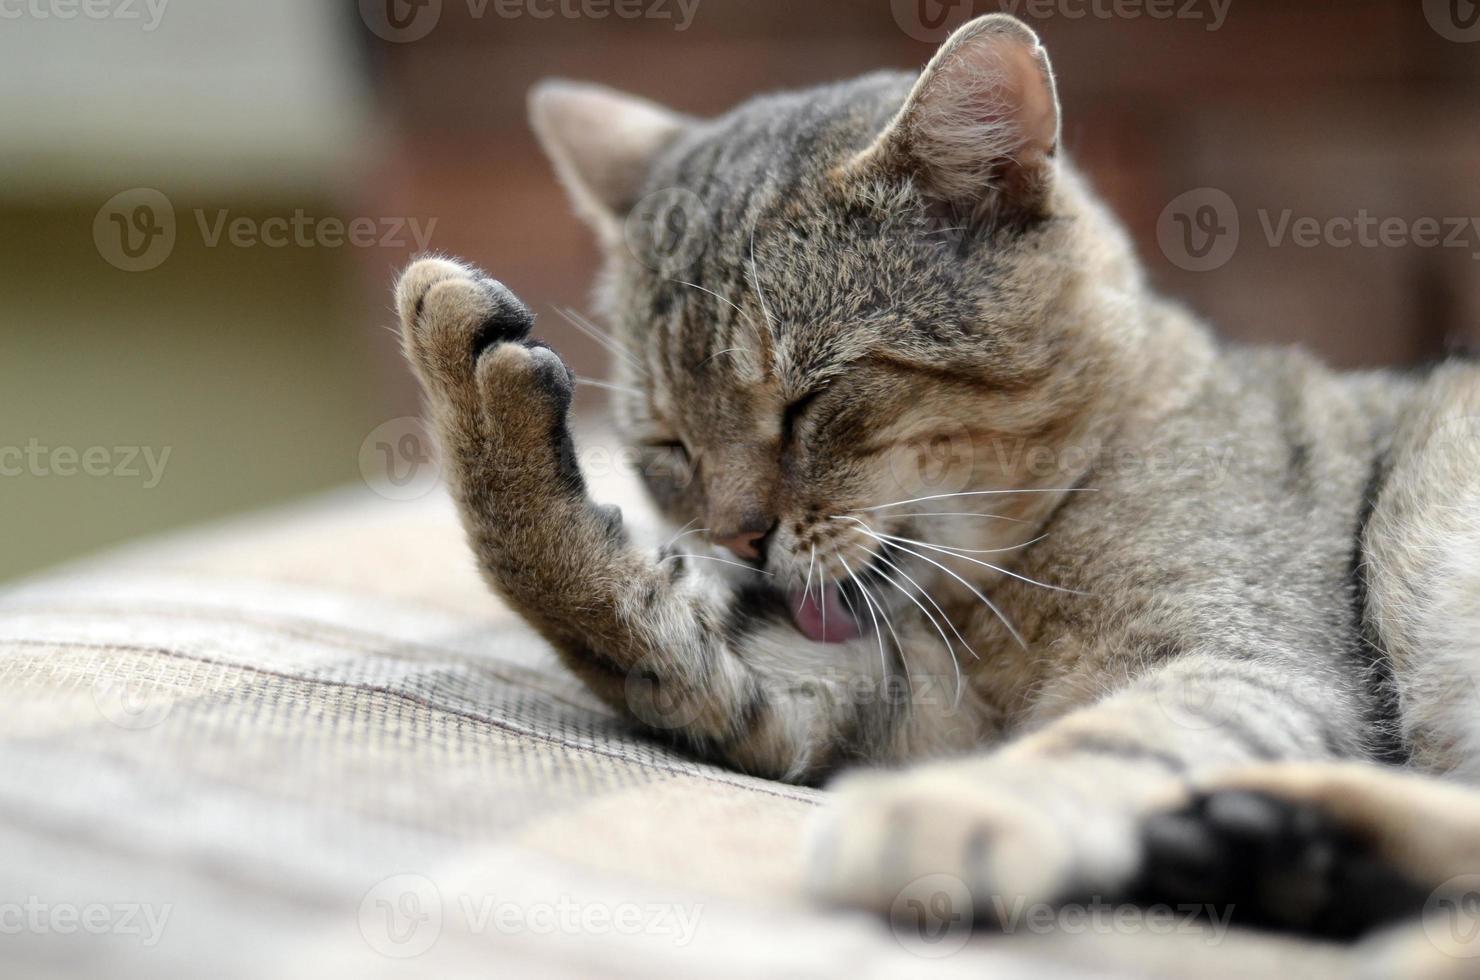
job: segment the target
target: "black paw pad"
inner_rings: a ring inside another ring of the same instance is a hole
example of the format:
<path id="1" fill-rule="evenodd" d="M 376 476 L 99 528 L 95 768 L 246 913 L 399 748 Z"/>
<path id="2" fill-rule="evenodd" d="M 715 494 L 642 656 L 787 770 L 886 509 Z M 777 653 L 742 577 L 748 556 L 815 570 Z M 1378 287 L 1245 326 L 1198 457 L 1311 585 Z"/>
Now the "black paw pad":
<path id="1" fill-rule="evenodd" d="M 542 341 L 533 340 L 525 342 L 525 346 L 531 350 L 536 369 L 536 377 L 540 387 L 563 411 L 568 409 L 574 396 L 575 376 L 550 346 Z"/>
<path id="2" fill-rule="evenodd" d="M 1428 893 L 1386 863 L 1314 803 L 1293 803 L 1270 795 L 1244 791 L 1222 791 L 1202 795 L 1182 810 L 1154 815 L 1143 823 L 1144 862 L 1137 898 L 1145 904 L 1209 905 L 1241 924 L 1339 938 L 1353 938 L 1379 926 L 1420 912 Z"/>
<path id="3" fill-rule="evenodd" d="M 534 325 L 534 316 L 515 295 L 500 283 L 493 280 L 483 280 L 493 303 L 494 310 L 478 327 L 473 336 L 472 351 L 474 361 L 489 349 L 500 343 L 521 341 L 528 336 Z"/>

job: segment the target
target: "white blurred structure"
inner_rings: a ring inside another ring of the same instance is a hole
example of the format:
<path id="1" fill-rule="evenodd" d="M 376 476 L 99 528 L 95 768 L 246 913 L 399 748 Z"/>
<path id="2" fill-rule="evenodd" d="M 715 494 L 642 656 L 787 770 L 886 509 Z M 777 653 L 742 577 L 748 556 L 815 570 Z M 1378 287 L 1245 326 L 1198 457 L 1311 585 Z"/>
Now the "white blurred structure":
<path id="1" fill-rule="evenodd" d="M 341 183 L 350 155 L 368 131 L 369 95 L 355 61 L 353 5 L 315 0 L 0 0 L 0 196 L 35 204 L 39 199 L 113 190 L 135 184 L 164 185 L 178 192 L 297 193 Z"/>

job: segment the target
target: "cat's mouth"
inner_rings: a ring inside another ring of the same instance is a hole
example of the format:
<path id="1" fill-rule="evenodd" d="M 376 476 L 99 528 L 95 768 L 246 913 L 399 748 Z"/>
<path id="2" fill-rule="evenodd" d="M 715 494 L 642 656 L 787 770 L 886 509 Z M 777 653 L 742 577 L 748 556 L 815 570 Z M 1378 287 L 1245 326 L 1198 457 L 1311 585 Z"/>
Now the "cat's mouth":
<path id="1" fill-rule="evenodd" d="M 854 612 L 855 602 L 844 598 L 842 587 L 835 583 L 829 583 L 805 592 L 798 590 L 788 594 L 788 604 L 795 624 L 802 633 L 814 642 L 834 644 L 844 643 L 859 638 L 863 632 Z"/>

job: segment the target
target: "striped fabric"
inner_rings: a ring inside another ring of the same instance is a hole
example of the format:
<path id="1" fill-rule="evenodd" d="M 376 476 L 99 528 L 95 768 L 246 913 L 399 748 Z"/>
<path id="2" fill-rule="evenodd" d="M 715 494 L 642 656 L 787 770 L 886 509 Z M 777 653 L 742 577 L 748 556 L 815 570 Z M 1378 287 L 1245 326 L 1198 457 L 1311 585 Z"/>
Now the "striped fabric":
<path id="1" fill-rule="evenodd" d="M 931 945 L 867 917 L 813 909 L 800 894 L 805 825 L 825 796 L 699 764 L 634 735 L 565 675 L 545 646 L 494 600 L 479 581 L 445 495 L 395 503 L 358 488 L 295 509 L 128 550 L 0 591 L 0 974 L 16 977 L 747 976 L 1100 976 L 1107 968 L 1131 976 L 1347 975 L 1354 965 L 1343 950 L 1239 933 L 1150 935 L 1146 930 L 1054 927 Z M 604 499 L 635 503 L 626 484 L 603 489 Z"/>

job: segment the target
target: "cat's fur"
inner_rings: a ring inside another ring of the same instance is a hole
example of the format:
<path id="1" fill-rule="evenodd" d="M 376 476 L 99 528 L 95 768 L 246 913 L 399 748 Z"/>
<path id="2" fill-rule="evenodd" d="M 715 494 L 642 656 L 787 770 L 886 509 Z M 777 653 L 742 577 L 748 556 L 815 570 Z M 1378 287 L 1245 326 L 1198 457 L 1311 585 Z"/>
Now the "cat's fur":
<path id="1" fill-rule="evenodd" d="M 960 30 L 918 79 L 894 74 L 754 101 L 715 121 L 696 121 L 603 89 L 551 82 L 533 94 L 533 120 L 576 204 L 607 248 L 600 304 L 614 331 L 620 428 L 646 454 L 653 495 L 685 534 L 658 553 L 629 541 L 619 513 L 588 500 L 566 423 L 573 379 L 553 351 L 527 340 L 533 317 L 507 289 L 458 263 L 430 258 L 410 268 L 397 288 L 408 353 L 426 388 L 469 535 L 489 583 L 547 637 L 573 671 L 610 704 L 650 730 L 753 774 L 812 782 L 859 763 L 900 769 L 845 778 L 815 839 L 813 879 L 819 896 L 886 912 L 921 875 L 951 874 L 974 895 L 1059 900 L 1078 895 L 1177 897 L 1191 867 L 1196 901 L 1233 900 L 1251 917 L 1348 932 L 1388 914 L 1312 858 L 1324 891 L 1295 914 L 1270 899 L 1264 874 L 1289 874 L 1290 855 L 1335 852 L 1381 866 L 1395 889 L 1431 889 L 1480 856 L 1473 842 L 1415 842 L 1396 830 L 1428 809 L 1480 829 L 1477 798 L 1383 767 L 1480 778 L 1480 421 L 1480 371 L 1454 363 L 1423 377 L 1334 374 L 1300 352 L 1222 349 L 1195 319 L 1149 292 L 1125 236 L 1062 157 L 1052 72 L 1034 34 L 1011 18 L 990 15 Z M 842 638 L 794 624 L 801 608 L 838 610 L 853 603 Z M 1233 861 L 1243 869 L 1231 879 L 1196 878 Z M 735 553 L 698 548 L 704 535 Z"/>

